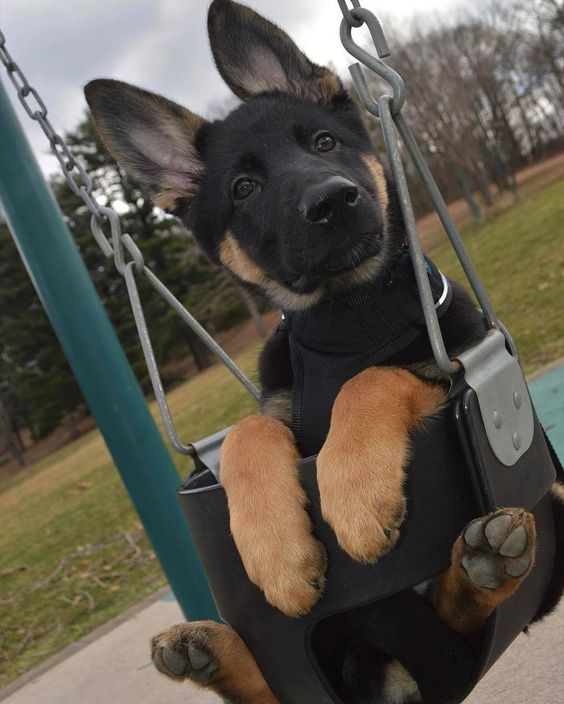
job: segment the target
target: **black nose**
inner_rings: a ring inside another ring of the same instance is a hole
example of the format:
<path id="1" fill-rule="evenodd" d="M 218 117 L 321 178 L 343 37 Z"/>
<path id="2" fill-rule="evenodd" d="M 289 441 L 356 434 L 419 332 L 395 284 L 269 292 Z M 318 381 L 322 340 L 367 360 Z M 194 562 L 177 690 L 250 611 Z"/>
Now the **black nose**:
<path id="1" fill-rule="evenodd" d="M 328 223 L 330 219 L 348 212 L 355 207 L 359 199 L 359 190 L 352 182 L 341 176 L 333 176 L 323 181 L 309 186 L 303 193 L 298 205 L 298 210 L 305 221 L 309 223 L 318 224 Z"/>

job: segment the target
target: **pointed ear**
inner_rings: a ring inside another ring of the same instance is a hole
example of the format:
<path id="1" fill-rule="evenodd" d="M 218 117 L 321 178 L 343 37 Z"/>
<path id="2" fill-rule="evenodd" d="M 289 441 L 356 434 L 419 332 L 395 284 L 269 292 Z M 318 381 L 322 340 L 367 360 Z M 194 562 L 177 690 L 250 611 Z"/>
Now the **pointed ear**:
<path id="1" fill-rule="evenodd" d="M 195 137 L 205 121 L 200 117 L 162 97 L 122 82 L 108 79 L 90 81 L 84 89 L 86 99 L 91 110 L 96 128 L 102 141 L 110 153 L 134 180 L 144 187 L 156 205 L 166 210 L 173 210 L 178 199 L 191 198 L 196 194 L 204 168 L 195 150 Z"/>
<path id="2" fill-rule="evenodd" d="M 279 90 L 323 104 L 330 104 L 333 98 L 344 93 L 343 85 L 337 75 L 326 68 L 312 63 L 298 48 L 285 32 L 250 9 L 231 0 L 213 0 L 208 15 L 208 30 L 211 47 L 217 67 L 222 77 L 234 93 L 245 101 L 262 92 L 274 90 Z"/>

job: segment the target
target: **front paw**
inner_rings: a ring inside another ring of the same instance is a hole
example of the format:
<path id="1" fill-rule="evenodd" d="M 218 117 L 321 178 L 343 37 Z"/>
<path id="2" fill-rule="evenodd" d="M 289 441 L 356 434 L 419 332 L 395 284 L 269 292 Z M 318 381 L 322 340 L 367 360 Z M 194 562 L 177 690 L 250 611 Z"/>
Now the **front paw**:
<path id="1" fill-rule="evenodd" d="M 342 548 L 354 559 L 364 562 L 374 562 L 390 551 L 397 542 L 406 507 L 403 491 L 403 484 L 408 455 L 409 431 L 414 428 L 441 403 L 445 395 L 439 388 L 423 382 L 406 370 L 390 367 L 370 367 L 343 384 L 333 405 L 330 429 L 324 445 L 318 456 L 317 473 L 323 516 L 333 529 Z"/>
<path id="2" fill-rule="evenodd" d="M 380 456 L 377 449 L 360 451 L 353 447 L 346 449 L 336 448 L 328 442 L 318 455 L 317 470 L 323 519 L 333 528 L 341 548 L 357 561 L 371 563 L 386 555 L 395 545 L 400 535 L 399 529 L 405 517 L 406 503 L 402 488 L 404 471 L 398 458 Z"/>
<path id="3" fill-rule="evenodd" d="M 287 523 L 265 526 L 260 533 L 253 529 L 248 541 L 240 542 L 242 537 L 241 530 L 237 531 L 239 552 L 250 580 L 262 590 L 267 601 L 288 616 L 297 617 L 308 613 L 322 595 L 325 584 L 325 574 L 327 562 L 324 546 L 311 535 L 309 520 L 305 511 L 303 517 L 296 517 L 303 524 L 301 528 L 295 526 L 289 528 Z"/>
<path id="4" fill-rule="evenodd" d="M 322 595 L 327 556 L 323 547 L 313 536 L 311 522 L 306 510 L 307 498 L 298 476 L 297 467 L 299 456 L 291 431 L 278 421 L 267 416 L 251 416 L 238 424 L 230 433 L 224 442 L 221 461 L 221 477 L 228 499 L 231 532 L 249 579 L 262 590 L 268 602 L 289 616 L 299 616 L 308 612 Z"/>

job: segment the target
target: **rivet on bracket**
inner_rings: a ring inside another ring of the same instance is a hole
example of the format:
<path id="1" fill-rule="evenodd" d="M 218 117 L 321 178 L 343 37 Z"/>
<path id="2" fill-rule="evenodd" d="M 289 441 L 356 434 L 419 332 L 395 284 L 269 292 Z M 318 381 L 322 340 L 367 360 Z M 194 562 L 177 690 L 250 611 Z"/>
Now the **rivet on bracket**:
<path id="1" fill-rule="evenodd" d="M 501 428 L 503 422 L 502 415 L 500 411 L 496 409 L 493 413 L 493 421 L 496 428 L 499 429 Z"/>
<path id="2" fill-rule="evenodd" d="M 514 431 L 512 439 L 513 440 L 513 444 L 516 450 L 519 450 L 521 446 L 521 437 L 519 433 Z"/>

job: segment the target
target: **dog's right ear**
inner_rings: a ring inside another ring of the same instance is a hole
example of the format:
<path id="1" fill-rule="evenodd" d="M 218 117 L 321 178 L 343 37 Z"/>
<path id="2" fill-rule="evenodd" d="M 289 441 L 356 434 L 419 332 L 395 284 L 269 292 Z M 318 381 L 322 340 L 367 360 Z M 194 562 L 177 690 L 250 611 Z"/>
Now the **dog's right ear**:
<path id="1" fill-rule="evenodd" d="M 144 187 L 156 205 L 172 212 L 182 199 L 190 200 L 196 195 L 204 168 L 195 149 L 196 135 L 205 120 L 165 98 L 122 82 L 108 79 L 99 79 L 88 83 L 84 90 L 100 138 L 110 153 L 134 180 Z"/>

